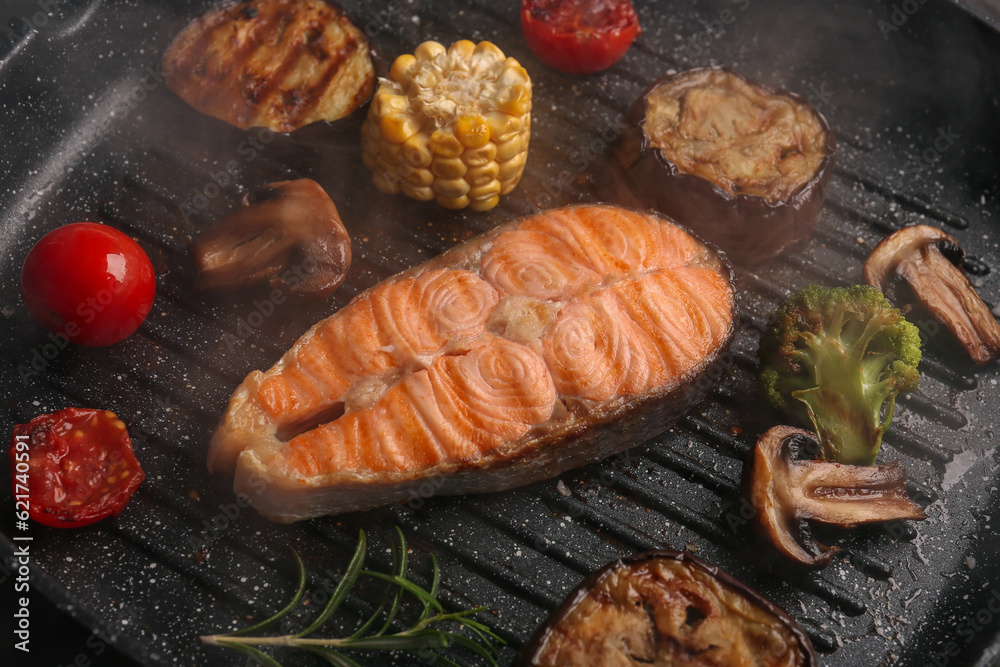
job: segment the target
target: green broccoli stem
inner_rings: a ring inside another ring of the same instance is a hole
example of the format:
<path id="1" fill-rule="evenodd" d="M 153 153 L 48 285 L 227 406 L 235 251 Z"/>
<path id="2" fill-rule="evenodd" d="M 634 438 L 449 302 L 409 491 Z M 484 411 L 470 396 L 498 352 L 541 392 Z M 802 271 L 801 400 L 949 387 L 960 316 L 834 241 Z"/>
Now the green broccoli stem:
<path id="1" fill-rule="evenodd" d="M 813 364 L 815 387 L 791 392 L 791 396 L 804 404 L 811 422 L 820 438 L 825 459 L 852 465 L 870 465 L 874 463 L 880 447 L 882 436 L 892 418 L 896 393 L 887 382 L 868 382 L 873 359 L 864 360 L 864 346 L 854 345 L 846 347 L 836 338 L 817 336 L 807 341 L 807 350 L 802 351 L 803 356 L 809 355 Z M 883 403 L 889 402 L 883 415 Z"/>

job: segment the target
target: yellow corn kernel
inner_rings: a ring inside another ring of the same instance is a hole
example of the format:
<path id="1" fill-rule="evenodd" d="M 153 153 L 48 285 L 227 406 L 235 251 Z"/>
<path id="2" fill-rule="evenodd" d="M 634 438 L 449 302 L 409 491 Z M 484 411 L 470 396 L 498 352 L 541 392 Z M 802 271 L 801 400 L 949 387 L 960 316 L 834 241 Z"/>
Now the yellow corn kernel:
<path id="1" fill-rule="evenodd" d="M 526 158 L 526 152 L 522 152 L 517 154 L 514 158 L 500 164 L 499 175 L 500 180 L 504 187 L 501 193 L 505 194 L 510 191 L 519 180 L 523 169 Z"/>
<path id="2" fill-rule="evenodd" d="M 429 147 L 429 136 L 423 132 L 419 132 L 408 139 L 403 145 L 403 157 L 407 163 L 414 167 L 419 168 L 429 167 L 433 159 L 433 155 Z"/>
<path id="3" fill-rule="evenodd" d="M 507 88 L 517 85 L 530 85 L 530 78 L 525 69 L 513 58 L 508 58 L 505 63 L 503 71 L 498 81 L 502 87 Z"/>
<path id="4" fill-rule="evenodd" d="M 479 167 L 494 161 L 497 153 L 497 145 L 491 141 L 476 149 L 467 148 L 462 154 L 461 159 L 471 168 Z"/>
<path id="5" fill-rule="evenodd" d="M 414 55 L 417 60 L 430 60 L 447 52 L 444 46 L 438 42 L 430 40 L 422 43 L 414 50 Z"/>
<path id="6" fill-rule="evenodd" d="M 467 207 L 471 203 L 469 198 L 467 196 L 455 197 L 453 198 L 439 195 L 435 199 L 435 201 L 446 208 L 457 210 Z"/>
<path id="7" fill-rule="evenodd" d="M 401 144 L 420 131 L 420 126 L 418 121 L 410 114 L 395 113 L 381 117 L 379 124 L 382 139 L 389 141 L 396 144 Z"/>
<path id="8" fill-rule="evenodd" d="M 391 68 L 390 73 L 391 78 L 400 83 L 408 84 L 417 66 L 417 60 L 414 55 L 405 54 L 398 57 L 394 62 Z"/>
<path id="9" fill-rule="evenodd" d="M 470 188 L 469 184 L 463 178 L 449 179 L 445 179 L 437 178 L 432 186 L 433 190 L 439 195 L 450 198 L 456 198 L 464 196 L 469 192 Z"/>
<path id="10" fill-rule="evenodd" d="M 524 149 L 524 143 L 522 137 L 516 136 L 509 140 L 497 145 L 497 149 L 496 160 L 501 164 L 511 159 Z"/>
<path id="11" fill-rule="evenodd" d="M 406 181 L 401 184 L 402 191 L 408 196 L 419 201 L 429 201 L 434 199 L 435 197 L 434 191 L 428 186 L 417 186 Z"/>
<path id="12" fill-rule="evenodd" d="M 491 134 L 490 128 L 483 117 L 478 115 L 468 115 L 460 117 L 456 122 L 454 131 L 455 135 L 464 146 L 468 148 L 478 148 L 489 142 Z"/>
<path id="13" fill-rule="evenodd" d="M 424 168 L 416 169 L 409 166 L 409 171 L 404 172 L 405 177 L 408 182 L 416 186 L 423 187 L 429 187 L 434 181 L 434 176 L 430 170 Z"/>
<path id="14" fill-rule="evenodd" d="M 365 167 L 372 171 L 375 167 L 375 156 L 370 154 L 370 153 L 366 151 L 362 153 L 362 161 Z"/>
<path id="15" fill-rule="evenodd" d="M 430 147 L 433 153 L 441 157 L 447 158 L 456 157 L 462 153 L 464 149 L 461 143 L 455 136 L 453 132 L 450 128 L 442 128 L 435 131 L 430 138 Z"/>
<path id="16" fill-rule="evenodd" d="M 499 110 L 512 115 L 519 116 L 524 114 L 531 110 L 531 94 L 529 89 L 524 85 L 518 83 L 503 90 L 498 97 L 496 104 Z"/>
<path id="17" fill-rule="evenodd" d="M 399 192 L 400 188 L 398 179 L 391 176 L 391 174 L 376 168 L 373 173 L 373 182 L 378 189 L 384 193 L 389 194 L 395 194 Z"/>
<path id="18" fill-rule="evenodd" d="M 449 56 L 461 58 L 463 60 L 469 60 L 473 54 L 476 48 L 476 44 L 469 40 L 460 40 L 453 43 L 447 50 Z"/>
<path id="19" fill-rule="evenodd" d="M 491 197 L 500 194 L 501 186 L 499 180 L 494 180 L 482 185 L 474 187 L 469 190 L 468 195 L 473 201 Z"/>
<path id="20" fill-rule="evenodd" d="M 401 165 L 402 147 L 399 145 L 387 142 L 382 142 L 379 151 L 379 157 L 383 159 L 387 165 Z"/>
<path id="21" fill-rule="evenodd" d="M 465 176 L 465 180 L 473 186 L 481 186 L 499 178 L 500 167 L 497 162 L 493 161 L 490 163 L 470 169 Z"/>
<path id="22" fill-rule="evenodd" d="M 520 118 L 500 111 L 489 111 L 484 117 L 490 128 L 491 134 L 491 140 L 499 143 L 507 141 L 518 134 L 522 128 L 522 122 Z"/>
<path id="23" fill-rule="evenodd" d="M 453 179 L 462 178 L 469 169 L 463 160 L 459 158 L 438 158 L 432 164 L 431 171 L 435 176 L 445 179 Z"/>
<path id="24" fill-rule="evenodd" d="M 505 61 L 505 55 L 501 49 L 491 42 L 487 41 L 481 41 L 475 48 L 473 54 L 473 59 L 478 60 L 485 60 L 495 62 Z"/>
<path id="25" fill-rule="evenodd" d="M 409 101 L 405 95 L 399 95 L 381 91 L 376 96 L 375 103 L 378 107 L 377 113 L 381 116 L 385 116 L 393 114 L 405 113 L 409 108 Z"/>
<path id="26" fill-rule="evenodd" d="M 469 206 L 472 209 L 476 211 L 486 211 L 496 207 L 499 202 L 499 195 L 495 195 L 491 197 L 483 199 L 471 199 Z"/>

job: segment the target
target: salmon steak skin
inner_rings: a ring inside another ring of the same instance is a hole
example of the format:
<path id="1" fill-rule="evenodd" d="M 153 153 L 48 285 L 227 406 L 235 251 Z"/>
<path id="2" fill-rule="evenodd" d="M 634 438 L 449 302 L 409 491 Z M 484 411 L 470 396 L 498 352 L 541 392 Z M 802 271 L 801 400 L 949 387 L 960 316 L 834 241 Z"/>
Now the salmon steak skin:
<path id="1" fill-rule="evenodd" d="M 420 497 L 432 480 L 435 495 L 446 495 L 500 491 L 553 477 L 564 471 L 611 456 L 663 432 L 705 395 L 724 372 L 723 356 L 733 336 L 737 305 L 732 273 L 722 255 L 664 216 L 600 204 L 582 204 L 544 211 L 504 225 L 364 291 L 336 313 L 311 327 L 270 370 L 251 372 L 236 390 L 210 442 L 208 469 L 235 475 L 234 487 L 267 518 L 282 523 L 364 509 Z"/>

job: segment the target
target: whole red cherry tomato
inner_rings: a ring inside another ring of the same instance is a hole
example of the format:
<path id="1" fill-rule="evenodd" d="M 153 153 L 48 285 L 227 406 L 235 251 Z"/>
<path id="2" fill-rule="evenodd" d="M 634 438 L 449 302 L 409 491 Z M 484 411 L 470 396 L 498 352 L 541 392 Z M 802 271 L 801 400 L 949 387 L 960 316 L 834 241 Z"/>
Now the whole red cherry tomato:
<path id="1" fill-rule="evenodd" d="M 72 342 L 86 346 L 103 346 L 118 342 L 130 335 L 141 325 L 150 310 L 155 292 L 155 276 L 149 258 L 140 246 L 125 234 L 109 226 L 88 222 L 69 224 L 54 230 L 38 241 L 28 254 L 22 267 L 21 288 L 28 310 L 37 321 L 50 331 L 64 335 Z"/>
<path id="2" fill-rule="evenodd" d="M 571 74 L 589 74 L 608 68 L 621 58 L 641 31 L 636 13 L 630 0 L 522 0 L 521 18 L 523 31 L 528 44 L 537 57 L 553 68 Z"/>
<path id="3" fill-rule="evenodd" d="M 17 513 L 26 511 L 31 519 L 44 525 L 61 528 L 80 527 L 120 513 L 144 479 L 144 473 L 133 453 L 131 442 L 123 422 L 110 411 L 78 408 L 67 408 L 51 414 L 40 415 L 27 424 L 17 424 L 14 429 L 9 452 L 11 473 Z"/>

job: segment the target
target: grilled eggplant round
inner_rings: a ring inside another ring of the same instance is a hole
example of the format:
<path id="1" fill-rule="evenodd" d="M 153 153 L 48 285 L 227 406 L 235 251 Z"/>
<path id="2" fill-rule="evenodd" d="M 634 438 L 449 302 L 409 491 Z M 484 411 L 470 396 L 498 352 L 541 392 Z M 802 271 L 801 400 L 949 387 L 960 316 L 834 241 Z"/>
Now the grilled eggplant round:
<path id="1" fill-rule="evenodd" d="M 250 0 L 216 7 L 188 24 L 168 47 L 162 63 L 168 88 L 196 109 L 242 129 L 265 127 L 276 132 L 291 132 L 317 121 L 335 121 L 350 115 L 370 98 L 375 88 L 376 72 L 370 41 L 340 8 L 324 0 Z"/>
<path id="2" fill-rule="evenodd" d="M 806 240 L 811 234 L 821 210 L 833 164 L 835 141 L 826 119 L 797 94 L 774 91 L 748 82 L 738 75 L 722 68 L 699 68 L 655 81 L 640 97 L 630 110 L 625 130 L 612 149 L 611 165 L 603 181 L 604 198 L 634 207 L 657 209 L 692 229 L 727 252 L 729 258 L 740 265 L 752 265 L 775 256 L 793 244 Z"/>
<path id="3" fill-rule="evenodd" d="M 663 550 L 648 552 L 614 561 L 591 575 L 571 593 L 522 651 L 519 662 L 522 667 L 553 667 L 567 665 L 637 666 L 641 665 L 698 666 L 722 665 L 793 666 L 813 667 L 818 664 L 811 642 L 799 625 L 781 609 L 737 579 L 687 553 Z"/>

